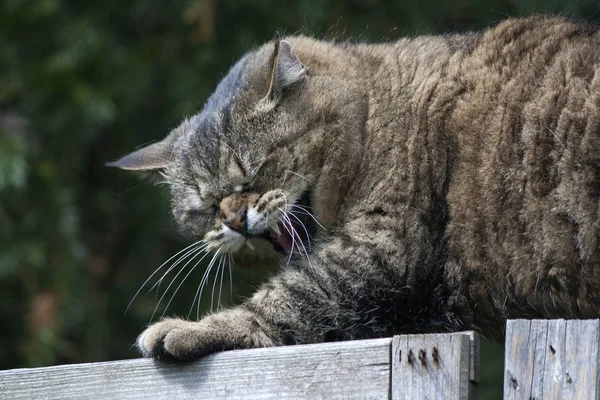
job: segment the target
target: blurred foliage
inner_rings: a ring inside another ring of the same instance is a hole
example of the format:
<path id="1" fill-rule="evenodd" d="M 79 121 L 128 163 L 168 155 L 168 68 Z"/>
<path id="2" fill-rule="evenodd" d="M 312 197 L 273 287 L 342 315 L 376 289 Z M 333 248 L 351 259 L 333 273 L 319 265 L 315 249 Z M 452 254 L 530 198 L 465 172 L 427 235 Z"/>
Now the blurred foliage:
<path id="1" fill-rule="evenodd" d="M 184 117 L 196 113 L 233 61 L 257 44 L 283 34 L 304 33 L 321 37 L 376 41 L 392 40 L 400 36 L 481 28 L 509 16 L 548 12 L 599 20 L 597 1 L 525 0 L 418 0 L 395 1 L 373 0 L 302 0 L 285 2 L 261 0 L 220 1 L 212 0 L 133 1 L 1 0 L 0 9 L 0 308 L 3 326 L 0 336 L 0 369 L 137 357 L 131 345 L 152 314 L 158 300 L 154 295 L 138 297 L 124 316 L 128 302 L 150 273 L 184 245 L 169 219 L 167 190 L 147 179 L 102 167 L 104 163 L 150 141 L 160 139 Z M 497 398 L 502 364 L 501 347 L 485 346 L 483 398 Z M 203 272 L 199 271 L 183 284 L 168 313 L 186 315 Z M 236 268 L 234 276 L 234 297 L 251 291 L 254 275 Z M 486 392 L 486 380 L 494 381 L 492 392 Z"/>

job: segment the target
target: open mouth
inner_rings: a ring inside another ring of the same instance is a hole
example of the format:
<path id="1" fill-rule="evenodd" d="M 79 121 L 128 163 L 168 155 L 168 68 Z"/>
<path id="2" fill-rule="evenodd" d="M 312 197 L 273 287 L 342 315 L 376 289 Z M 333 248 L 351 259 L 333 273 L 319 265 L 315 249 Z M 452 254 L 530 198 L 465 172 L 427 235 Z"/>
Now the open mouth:
<path id="1" fill-rule="evenodd" d="M 283 216 L 276 229 L 272 228 L 263 236 L 271 241 L 275 250 L 284 254 L 288 254 L 297 251 L 305 253 L 310 250 L 314 236 L 316 232 L 316 222 L 311 205 L 310 194 L 305 191 L 297 203 L 291 206 L 289 212 Z"/>

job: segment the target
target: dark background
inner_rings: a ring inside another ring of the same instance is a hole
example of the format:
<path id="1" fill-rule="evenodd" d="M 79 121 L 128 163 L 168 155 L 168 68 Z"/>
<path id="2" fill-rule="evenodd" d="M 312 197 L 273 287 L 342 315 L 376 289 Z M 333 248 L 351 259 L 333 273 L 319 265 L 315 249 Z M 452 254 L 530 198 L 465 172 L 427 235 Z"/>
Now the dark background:
<path id="1" fill-rule="evenodd" d="M 212 0 L 130 1 L 0 0 L 0 319 L 0 369 L 131 358 L 139 356 L 131 346 L 151 316 L 174 274 L 168 275 L 158 291 L 137 298 L 125 314 L 128 303 L 148 276 L 163 262 L 185 246 L 169 218 L 167 187 L 147 177 L 106 168 L 102 165 L 143 144 L 162 138 L 185 117 L 197 112 L 233 62 L 251 48 L 280 34 L 304 33 L 323 38 L 384 41 L 410 35 L 479 29 L 508 17 L 550 12 L 596 21 L 600 20 L 598 1 L 520 0 L 511 1 L 459 0 L 355 0 L 321 1 Z M 483 347 L 481 398 L 500 398 L 502 384 L 502 347 L 485 343 Z M 200 267 L 182 285 L 166 313 L 186 317 L 205 267 Z M 229 277 L 225 275 L 222 295 L 227 302 L 251 292 L 261 278 L 254 272 L 234 268 L 233 295 L 229 290 Z M 179 276 L 157 309 L 159 317 L 183 275 Z M 211 280 L 201 303 L 204 311 L 210 304 Z"/>

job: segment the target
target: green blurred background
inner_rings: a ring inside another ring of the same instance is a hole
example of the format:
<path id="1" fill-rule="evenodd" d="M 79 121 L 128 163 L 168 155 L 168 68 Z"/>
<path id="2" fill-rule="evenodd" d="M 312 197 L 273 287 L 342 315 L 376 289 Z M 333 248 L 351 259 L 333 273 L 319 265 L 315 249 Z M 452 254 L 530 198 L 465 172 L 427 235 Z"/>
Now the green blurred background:
<path id="1" fill-rule="evenodd" d="M 168 276 L 157 292 L 138 297 L 125 314 L 128 303 L 147 277 L 161 264 L 185 245 L 169 218 L 168 189 L 152 179 L 103 167 L 103 163 L 166 135 L 184 117 L 196 113 L 233 62 L 252 47 L 281 34 L 306 33 L 317 37 L 374 41 L 391 40 L 408 35 L 479 29 L 507 17 L 550 12 L 599 21 L 598 1 L 521 0 L 515 1 L 435 0 L 386 1 L 382 0 L 219 1 L 215 0 L 130 1 L 0 0 L 0 320 L 0 369 L 131 358 L 139 356 L 132 347 L 137 335 L 149 321 L 158 301 L 174 274 Z M 483 343 L 481 398 L 500 398 L 502 382 L 502 347 Z M 204 270 L 200 267 L 182 286 L 166 313 L 186 316 Z M 261 277 L 235 267 L 231 294 L 227 275 L 222 297 L 235 301 L 251 291 Z M 157 309 L 159 316 L 178 283 L 177 279 Z M 210 283 L 201 304 L 210 307 Z"/>

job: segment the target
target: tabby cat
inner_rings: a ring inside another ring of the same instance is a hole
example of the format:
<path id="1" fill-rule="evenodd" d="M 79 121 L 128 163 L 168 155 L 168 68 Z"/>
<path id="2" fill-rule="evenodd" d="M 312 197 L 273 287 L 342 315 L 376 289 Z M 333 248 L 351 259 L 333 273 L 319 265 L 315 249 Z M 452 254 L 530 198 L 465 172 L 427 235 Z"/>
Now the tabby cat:
<path id="1" fill-rule="evenodd" d="M 143 356 L 189 360 L 222 350 L 377 337 L 401 333 L 438 332 L 475 329 L 487 337 L 502 340 L 506 318 L 600 318 L 600 29 L 595 26 L 544 15 L 528 18 L 508 20 L 480 33 L 417 37 L 384 44 L 333 43 L 297 36 L 265 45 L 249 53 L 233 66 L 199 114 L 187 119 L 162 141 L 136 151 L 109 165 L 131 170 L 160 170 L 171 186 L 173 215 L 179 227 L 210 253 L 236 256 L 242 261 L 258 253 L 279 260 L 282 268 L 242 305 L 205 316 L 200 320 L 165 319 L 148 327 L 136 341 Z"/>

